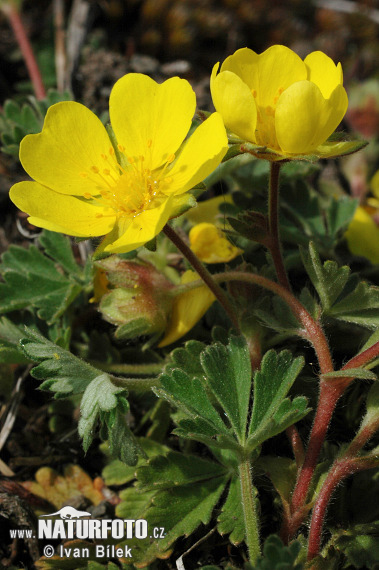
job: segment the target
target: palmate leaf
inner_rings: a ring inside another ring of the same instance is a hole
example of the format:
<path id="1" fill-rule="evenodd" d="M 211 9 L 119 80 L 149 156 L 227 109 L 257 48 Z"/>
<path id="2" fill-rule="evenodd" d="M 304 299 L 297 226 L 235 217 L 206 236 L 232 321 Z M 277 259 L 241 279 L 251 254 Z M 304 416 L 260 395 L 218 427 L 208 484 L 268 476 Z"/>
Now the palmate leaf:
<path id="1" fill-rule="evenodd" d="M 340 267 L 333 261 L 326 261 L 323 265 L 315 246 L 311 243 L 309 247 L 309 251 L 301 250 L 302 259 L 306 270 L 320 298 L 324 317 L 329 317 L 360 325 L 367 328 L 374 329 L 379 328 L 379 287 L 370 285 L 362 281 L 355 275 L 351 275 L 350 268 L 346 266 Z"/>
<path id="2" fill-rule="evenodd" d="M 56 321 L 65 311 L 83 289 L 84 281 L 83 271 L 75 261 L 68 238 L 58 233 L 45 231 L 40 238 L 40 244 L 46 249 L 44 254 L 33 245 L 26 249 L 16 246 L 10 246 L 9 250 L 3 254 L 0 272 L 4 279 L 4 283 L 0 283 L 0 313 L 5 313 L 16 310 L 33 308 L 37 310 L 37 316 L 50 324 Z"/>

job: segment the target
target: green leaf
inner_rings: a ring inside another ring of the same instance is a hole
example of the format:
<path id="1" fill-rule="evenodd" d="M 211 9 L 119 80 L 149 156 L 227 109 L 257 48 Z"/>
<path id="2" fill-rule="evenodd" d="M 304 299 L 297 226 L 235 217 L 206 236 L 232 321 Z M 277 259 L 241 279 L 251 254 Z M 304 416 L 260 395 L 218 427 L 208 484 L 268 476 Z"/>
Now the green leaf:
<path id="1" fill-rule="evenodd" d="M 345 377 L 349 378 L 353 378 L 367 380 L 376 380 L 377 378 L 376 374 L 364 368 L 352 368 L 347 370 L 342 369 L 338 371 L 329 372 L 321 375 L 322 379 L 331 379 L 345 378 Z"/>
<path id="2" fill-rule="evenodd" d="M 110 450 L 113 456 L 118 457 L 122 462 L 132 466 L 136 465 L 138 460 L 138 454 L 144 455 L 144 453 L 130 429 L 127 423 L 125 409 L 125 405 L 120 406 L 120 401 L 117 406 L 110 415 L 103 420 L 106 424 L 108 435 Z"/>
<path id="3" fill-rule="evenodd" d="M 323 307 L 326 311 L 330 309 L 340 295 L 348 281 L 350 276 L 350 269 L 348 266 L 338 267 L 337 263 L 333 261 L 327 261 L 322 265 L 319 255 L 313 243 L 309 243 L 309 254 L 302 249 L 300 250 L 304 266 L 315 288 L 318 293 Z"/>
<path id="4" fill-rule="evenodd" d="M 46 254 L 58 262 L 63 269 L 69 274 L 81 276 L 82 272 L 82 268 L 76 263 L 69 239 L 65 236 L 59 233 L 45 230 L 39 238 L 39 242 L 44 249 Z"/>
<path id="5" fill-rule="evenodd" d="M 231 480 L 227 498 L 218 518 L 218 530 L 221 535 L 230 534 L 229 539 L 232 544 L 236 545 L 241 543 L 245 538 L 245 524 L 242 503 L 241 486 L 239 478 L 235 477 Z"/>
<path id="6" fill-rule="evenodd" d="M 183 485 L 190 485 L 216 477 L 226 475 L 226 470 L 220 464 L 191 455 L 171 451 L 165 456 L 158 456 L 149 461 L 147 465 L 140 466 L 137 471 L 137 477 L 138 481 L 136 487 L 138 490 L 149 491 L 156 489 L 168 489 Z"/>
<path id="7" fill-rule="evenodd" d="M 326 261 L 323 265 L 313 244 L 309 245 L 309 254 L 303 250 L 301 253 L 304 265 L 311 280 L 319 295 L 323 309 L 323 316 L 354 323 L 367 328 L 375 329 L 379 327 L 379 287 L 370 285 L 362 281 L 355 275 L 350 275 L 350 268 L 346 266 L 340 267 L 333 261 Z"/>
<path id="8" fill-rule="evenodd" d="M 149 528 L 157 527 L 164 528 L 165 537 L 159 540 L 151 541 L 140 540 L 137 544 L 133 545 L 133 563 L 142 566 L 149 564 L 158 557 L 167 557 L 169 548 L 181 536 L 189 536 L 201 523 L 205 525 L 209 523 L 214 509 L 224 490 L 227 481 L 227 477 L 217 477 L 206 481 L 172 488 L 168 490 L 160 491 L 153 496 L 151 506 L 145 513 L 144 517 L 148 522 Z"/>
<path id="9" fill-rule="evenodd" d="M 116 507 L 116 516 L 123 519 L 132 519 L 136 520 L 141 518 L 145 518 L 146 512 L 152 505 L 152 499 L 157 493 L 157 491 L 138 493 L 133 485 L 132 486 L 122 490 L 119 494 L 121 501 Z"/>
<path id="10" fill-rule="evenodd" d="M 192 378 L 182 370 L 175 369 L 169 374 L 163 373 L 159 378 L 163 389 L 156 389 L 154 390 L 157 395 L 166 399 L 183 411 L 188 416 L 194 419 L 200 417 L 214 435 L 218 433 L 229 434 L 229 430 L 224 423 L 220 416 L 211 403 L 204 384 L 199 378 Z"/>
<path id="11" fill-rule="evenodd" d="M 190 340 L 185 343 L 185 346 L 174 349 L 169 356 L 169 361 L 165 368 L 164 372 L 169 373 L 176 368 L 179 368 L 185 371 L 192 378 L 196 377 L 198 378 L 202 378 L 204 374 L 200 360 L 200 355 L 206 345 L 196 340 Z"/>
<path id="12" fill-rule="evenodd" d="M 113 459 L 108 465 L 106 465 L 102 472 L 102 477 L 106 485 L 123 485 L 135 479 L 136 467 L 127 465 L 123 462 L 117 459 Z M 170 451 L 168 447 L 149 438 L 138 438 L 138 443 L 146 454 L 146 457 L 139 457 L 137 465 L 139 467 L 147 463 L 147 458 L 150 459 L 158 455 L 162 455 L 167 453 Z"/>
<path id="13" fill-rule="evenodd" d="M 286 350 L 278 354 L 274 350 L 270 350 L 263 357 L 260 370 L 255 373 L 254 380 L 254 398 L 252 415 L 249 430 L 250 435 L 259 429 L 272 418 L 279 409 L 285 397 L 293 384 L 304 365 L 304 359 L 301 357 L 293 358 L 290 352 Z"/>
<path id="14" fill-rule="evenodd" d="M 26 364 L 30 362 L 30 359 L 23 354 L 20 344 L 20 340 L 26 336 L 24 330 L 20 328 L 5 317 L 0 319 L 0 363 L 21 364 Z"/>
<path id="15" fill-rule="evenodd" d="M 99 418 L 100 411 L 109 412 L 118 405 L 117 395 L 125 391 L 123 388 L 117 387 L 112 383 L 108 374 L 103 373 L 92 380 L 86 388 L 82 397 L 80 409 L 81 415 L 78 427 L 79 435 L 82 437 L 84 450 L 87 451 L 92 441 L 95 427 Z"/>
<path id="16" fill-rule="evenodd" d="M 254 566 L 254 570 L 302 570 L 303 564 L 295 562 L 301 550 L 301 545 L 299 541 L 294 541 L 288 546 L 284 546 L 280 538 L 276 535 L 270 535 L 266 540 L 263 547 L 263 557 L 259 558 Z"/>
<path id="17" fill-rule="evenodd" d="M 203 351 L 201 358 L 202 365 L 213 393 L 222 407 L 223 411 L 231 423 L 239 441 L 243 443 L 246 435 L 247 419 L 249 408 L 252 376 L 249 352 L 244 337 L 231 336 L 228 346 L 218 343 L 214 343 Z"/>
<path id="18" fill-rule="evenodd" d="M 73 257 L 69 252 L 70 245 L 68 239 L 60 235 L 45 231 L 41 239 L 42 244 L 46 245 L 46 252 L 51 258 L 32 245 L 27 249 L 11 245 L 7 252 L 3 254 L 0 270 L 5 282 L 0 284 L 0 312 L 4 313 L 16 310 L 33 307 L 37 310 L 37 316 L 50 324 L 54 322 L 61 316 L 82 290 L 82 286 L 78 281 L 77 277 L 81 274 L 81 270 L 76 264 Z"/>
<path id="19" fill-rule="evenodd" d="M 357 525 L 338 533 L 336 537 L 333 537 L 332 541 L 335 548 L 343 552 L 347 558 L 349 563 L 355 568 L 367 568 L 371 570 L 377 570 L 379 557 L 379 522 L 377 521 L 370 524 Z"/>
<path id="20" fill-rule="evenodd" d="M 102 373 L 102 372 L 83 361 L 68 351 L 60 347 L 47 339 L 37 332 L 25 327 L 24 337 L 20 343 L 23 352 L 29 360 L 40 364 L 32 369 L 31 375 L 39 380 L 46 380 L 40 387 L 56 393 L 58 397 L 81 393 L 85 390 L 90 382 Z"/>

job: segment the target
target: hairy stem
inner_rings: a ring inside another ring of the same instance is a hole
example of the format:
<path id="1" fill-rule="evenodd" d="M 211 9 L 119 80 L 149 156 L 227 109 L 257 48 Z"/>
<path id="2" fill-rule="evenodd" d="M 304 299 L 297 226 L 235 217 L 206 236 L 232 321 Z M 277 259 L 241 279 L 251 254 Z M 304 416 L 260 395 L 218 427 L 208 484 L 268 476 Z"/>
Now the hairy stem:
<path id="1" fill-rule="evenodd" d="M 288 290 L 291 290 L 282 255 L 279 234 L 279 180 L 279 176 L 281 164 L 278 162 L 271 162 L 270 169 L 269 194 L 269 205 L 268 209 L 269 229 L 270 236 L 267 244 L 273 260 L 279 283 Z"/>
<path id="2" fill-rule="evenodd" d="M 372 457 L 362 458 L 345 457 L 337 459 L 329 472 L 319 492 L 313 509 L 308 542 L 308 560 L 311 560 L 319 554 L 321 543 L 323 525 L 329 502 L 334 491 L 340 482 L 348 476 L 359 471 L 366 470 L 372 468 L 377 467 L 377 459 Z"/>
<path id="3" fill-rule="evenodd" d="M 30 79 L 32 83 L 36 98 L 40 100 L 46 98 L 46 93 L 39 67 L 36 60 L 33 50 L 20 15 L 19 9 L 11 3 L 4 3 L 1 8 L 8 19 L 20 49 L 26 65 Z"/>
<path id="4" fill-rule="evenodd" d="M 164 363 L 133 364 L 114 364 L 91 360 L 90 363 L 93 366 L 99 369 L 112 374 L 123 374 L 141 376 L 150 376 L 155 374 L 157 375 L 161 373 L 164 365 Z"/>
<path id="5" fill-rule="evenodd" d="M 147 392 L 156 387 L 160 387 L 160 381 L 157 377 L 151 378 L 124 378 L 112 376 L 111 379 L 112 382 L 115 386 L 124 388 L 131 391 L 140 392 Z"/>
<path id="6" fill-rule="evenodd" d="M 234 309 L 226 294 L 211 274 L 188 246 L 180 237 L 171 226 L 167 225 L 162 229 L 165 234 L 174 244 L 192 266 L 203 281 L 213 293 L 228 315 L 236 330 L 239 332 L 240 330 L 238 319 Z"/>
<path id="7" fill-rule="evenodd" d="M 245 523 L 246 541 L 249 553 L 249 560 L 254 566 L 260 554 L 260 550 L 259 527 L 255 496 L 255 489 L 252 482 L 252 477 L 250 461 L 247 458 L 239 464 L 239 469 L 240 481 L 241 485 L 242 503 Z"/>

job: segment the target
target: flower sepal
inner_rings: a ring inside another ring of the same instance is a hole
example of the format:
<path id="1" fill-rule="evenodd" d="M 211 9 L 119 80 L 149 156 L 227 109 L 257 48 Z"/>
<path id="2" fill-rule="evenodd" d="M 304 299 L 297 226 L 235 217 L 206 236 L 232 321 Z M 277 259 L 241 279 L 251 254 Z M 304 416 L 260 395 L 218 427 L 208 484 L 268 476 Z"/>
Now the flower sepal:
<path id="1" fill-rule="evenodd" d="M 248 153 L 260 159 L 264 159 L 273 162 L 282 162 L 297 161 L 316 162 L 321 159 L 326 159 L 337 158 L 355 153 L 359 151 L 368 145 L 368 141 L 347 134 L 342 132 L 334 132 L 323 144 L 318 146 L 311 154 L 287 155 L 283 155 L 272 149 L 251 143 L 246 141 L 246 142 L 235 144 L 229 147 L 228 151 L 223 160 L 224 162 L 239 155 Z"/>

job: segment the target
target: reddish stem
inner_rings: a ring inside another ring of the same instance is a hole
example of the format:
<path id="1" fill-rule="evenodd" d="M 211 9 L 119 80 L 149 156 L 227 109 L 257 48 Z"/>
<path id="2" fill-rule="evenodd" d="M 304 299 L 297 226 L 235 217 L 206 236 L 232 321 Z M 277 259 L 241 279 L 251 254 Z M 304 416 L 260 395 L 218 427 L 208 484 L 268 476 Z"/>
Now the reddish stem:
<path id="1" fill-rule="evenodd" d="M 323 525 L 329 502 L 334 491 L 340 482 L 348 476 L 359 471 L 366 470 L 372 468 L 377 467 L 377 459 L 373 457 L 357 458 L 353 458 L 346 456 L 336 461 L 329 472 L 319 493 L 313 509 L 309 535 L 308 548 L 308 560 L 311 560 L 319 554 L 321 543 Z"/>
<path id="2" fill-rule="evenodd" d="M 296 484 L 292 498 L 291 510 L 293 514 L 292 519 L 288 525 L 289 539 L 293 536 L 306 515 L 306 509 L 304 507 L 312 477 L 315 469 L 320 451 L 324 441 L 329 424 L 337 402 L 353 379 L 346 377 L 338 379 L 332 379 L 320 382 L 320 389 L 319 400 L 307 450 L 305 461 Z M 366 350 L 350 359 L 341 369 L 346 370 L 361 367 L 365 365 L 379 354 L 379 341 Z M 360 449 L 367 440 L 365 432 L 359 433 L 351 445 L 353 450 Z"/>
<path id="3" fill-rule="evenodd" d="M 356 470 L 355 463 L 351 460 L 347 460 L 336 463 L 329 472 L 327 477 L 319 493 L 313 510 L 308 543 L 308 560 L 311 560 L 319 554 L 320 548 L 323 524 L 330 499 L 337 485 L 345 478 Z"/>
<path id="4" fill-rule="evenodd" d="M 279 181 L 279 176 L 281 164 L 278 162 L 272 162 L 270 166 L 269 199 L 269 230 L 270 236 L 267 244 L 273 260 L 279 283 L 288 290 L 291 290 L 282 255 L 279 234 Z"/>
<path id="5" fill-rule="evenodd" d="M 293 514 L 293 519 L 289 525 L 289 539 L 294 534 L 306 513 L 303 509 L 322 445 L 324 441 L 335 406 L 346 387 L 347 383 L 346 379 L 342 379 L 337 382 L 325 381 L 320 381 L 320 391 L 317 409 L 311 432 L 305 460 L 298 478 L 292 498 L 291 510 Z M 299 517 L 299 512 L 303 512 L 303 516 Z"/>
<path id="6" fill-rule="evenodd" d="M 43 83 L 39 67 L 35 58 L 34 53 L 26 32 L 24 25 L 20 16 L 20 12 L 15 5 L 5 3 L 1 8 L 8 18 L 16 40 L 22 53 L 35 94 L 36 98 L 40 100 L 46 98 L 46 92 Z"/>
<path id="7" fill-rule="evenodd" d="M 298 431 L 295 425 L 291 425 L 286 429 L 286 433 L 291 445 L 296 464 L 298 469 L 300 469 L 304 461 L 305 457 L 305 452 L 303 444 Z"/>

